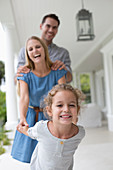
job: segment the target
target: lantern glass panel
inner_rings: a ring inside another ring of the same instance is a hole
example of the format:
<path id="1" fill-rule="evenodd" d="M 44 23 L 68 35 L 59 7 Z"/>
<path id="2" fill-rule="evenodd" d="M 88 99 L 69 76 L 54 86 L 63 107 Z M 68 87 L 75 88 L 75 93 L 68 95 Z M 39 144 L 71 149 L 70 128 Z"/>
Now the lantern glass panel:
<path id="1" fill-rule="evenodd" d="M 86 35 L 86 34 L 90 34 L 91 32 L 90 23 L 89 25 L 89 20 L 79 20 L 79 34 Z"/>

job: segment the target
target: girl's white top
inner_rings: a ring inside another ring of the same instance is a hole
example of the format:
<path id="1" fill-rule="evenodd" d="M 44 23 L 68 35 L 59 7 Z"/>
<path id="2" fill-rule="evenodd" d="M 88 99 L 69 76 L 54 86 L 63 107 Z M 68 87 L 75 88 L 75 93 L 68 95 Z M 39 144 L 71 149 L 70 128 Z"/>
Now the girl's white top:
<path id="1" fill-rule="evenodd" d="M 56 137 L 51 134 L 47 126 L 47 124 L 48 120 L 44 121 L 42 119 L 41 121 L 36 123 L 34 127 L 29 128 L 28 133 L 31 138 L 38 140 L 38 143 L 33 153 L 30 166 L 31 166 L 31 170 L 72 170 L 73 162 L 73 156 L 78 146 L 82 139 L 85 135 L 85 131 L 83 127 L 82 126 L 78 126 L 79 130 L 78 134 L 68 139 L 61 139 Z"/>

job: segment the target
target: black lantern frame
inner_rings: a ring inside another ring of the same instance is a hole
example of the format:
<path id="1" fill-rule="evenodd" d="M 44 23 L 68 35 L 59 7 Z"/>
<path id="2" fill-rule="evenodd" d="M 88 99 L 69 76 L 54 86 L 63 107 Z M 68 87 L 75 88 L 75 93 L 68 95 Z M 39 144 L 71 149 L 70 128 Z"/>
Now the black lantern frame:
<path id="1" fill-rule="evenodd" d="M 83 9 L 79 11 L 76 16 L 76 20 L 77 32 L 77 41 L 81 41 L 92 40 L 95 38 L 93 26 L 92 12 L 91 14 L 88 10 L 84 9 Z"/>

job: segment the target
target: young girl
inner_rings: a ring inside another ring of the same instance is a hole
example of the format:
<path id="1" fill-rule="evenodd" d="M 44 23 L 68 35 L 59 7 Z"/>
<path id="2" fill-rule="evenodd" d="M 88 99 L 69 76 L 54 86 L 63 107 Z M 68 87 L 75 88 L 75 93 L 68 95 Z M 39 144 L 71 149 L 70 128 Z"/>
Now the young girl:
<path id="1" fill-rule="evenodd" d="M 19 127 L 19 130 L 24 134 L 34 139 L 38 140 L 38 144 L 35 149 L 32 156 L 31 163 L 31 170 L 72 170 L 73 164 L 73 156 L 78 146 L 85 134 L 85 131 L 83 127 L 79 126 L 76 125 L 78 118 L 77 118 L 80 110 L 80 106 L 81 102 L 84 98 L 84 94 L 79 90 L 78 89 L 74 89 L 72 86 L 64 84 L 60 84 L 62 85 L 57 85 L 53 87 L 51 91 L 47 94 L 49 95 L 44 99 L 46 107 L 45 108 L 50 119 L 51 120 L 41 121 L 37 123 L 36 123 L 34 127 L 28 128 L 27 126 Z"/>
<path id="2" fill-rule="evenodd" d="M 44 43 L 41 39 L 35 36 L 32 36 L 27 40 L 26 45 L 26 50 L 27 66 L 29 67 L 31 71 L 29 73 L 25 74 L 24 73 L 22 77 L 18 77 L 18 79 L 20 87 L 20 100 L 19 104 L 20 112 L 20 121 L 18 125 L 18 129 L 21 126 L 27 126 L 31 127 L 34 126 L 37 121 L 46 119 L 43 114 L 43 108 L 40 108 L 40 103 L 42 99 L 43 101 L 43 95 L 47 95 L 48 91 L 55 85 L 57 84 L 61 84 L 66 82 L 65 77 L 67 71 L 63 69 L 61 70 L 51 70 L 52 64 L 51 60 L 49 58 L 48 49 Z M 37 140 L 34 140 L 17 131 L 16 131 L 11 154 L 13 158 L 19 160 L 19 161 L 29 163 L 31 159 L 31 156 L 35 147 L 37 143 Z"/>

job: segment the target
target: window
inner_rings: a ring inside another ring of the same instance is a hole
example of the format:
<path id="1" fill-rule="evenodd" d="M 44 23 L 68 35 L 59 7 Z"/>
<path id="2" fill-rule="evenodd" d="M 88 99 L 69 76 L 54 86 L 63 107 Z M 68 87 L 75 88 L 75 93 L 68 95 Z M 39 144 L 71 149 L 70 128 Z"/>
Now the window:
<path id="1" fill-rule="evenodd" d="M 86 96 L 85 103 L 91 103 L 91 91 L 90 78 L 90 74 L 88 73 L 80 73 L 79 76 L 79 86 L 82 91 Z"/>

